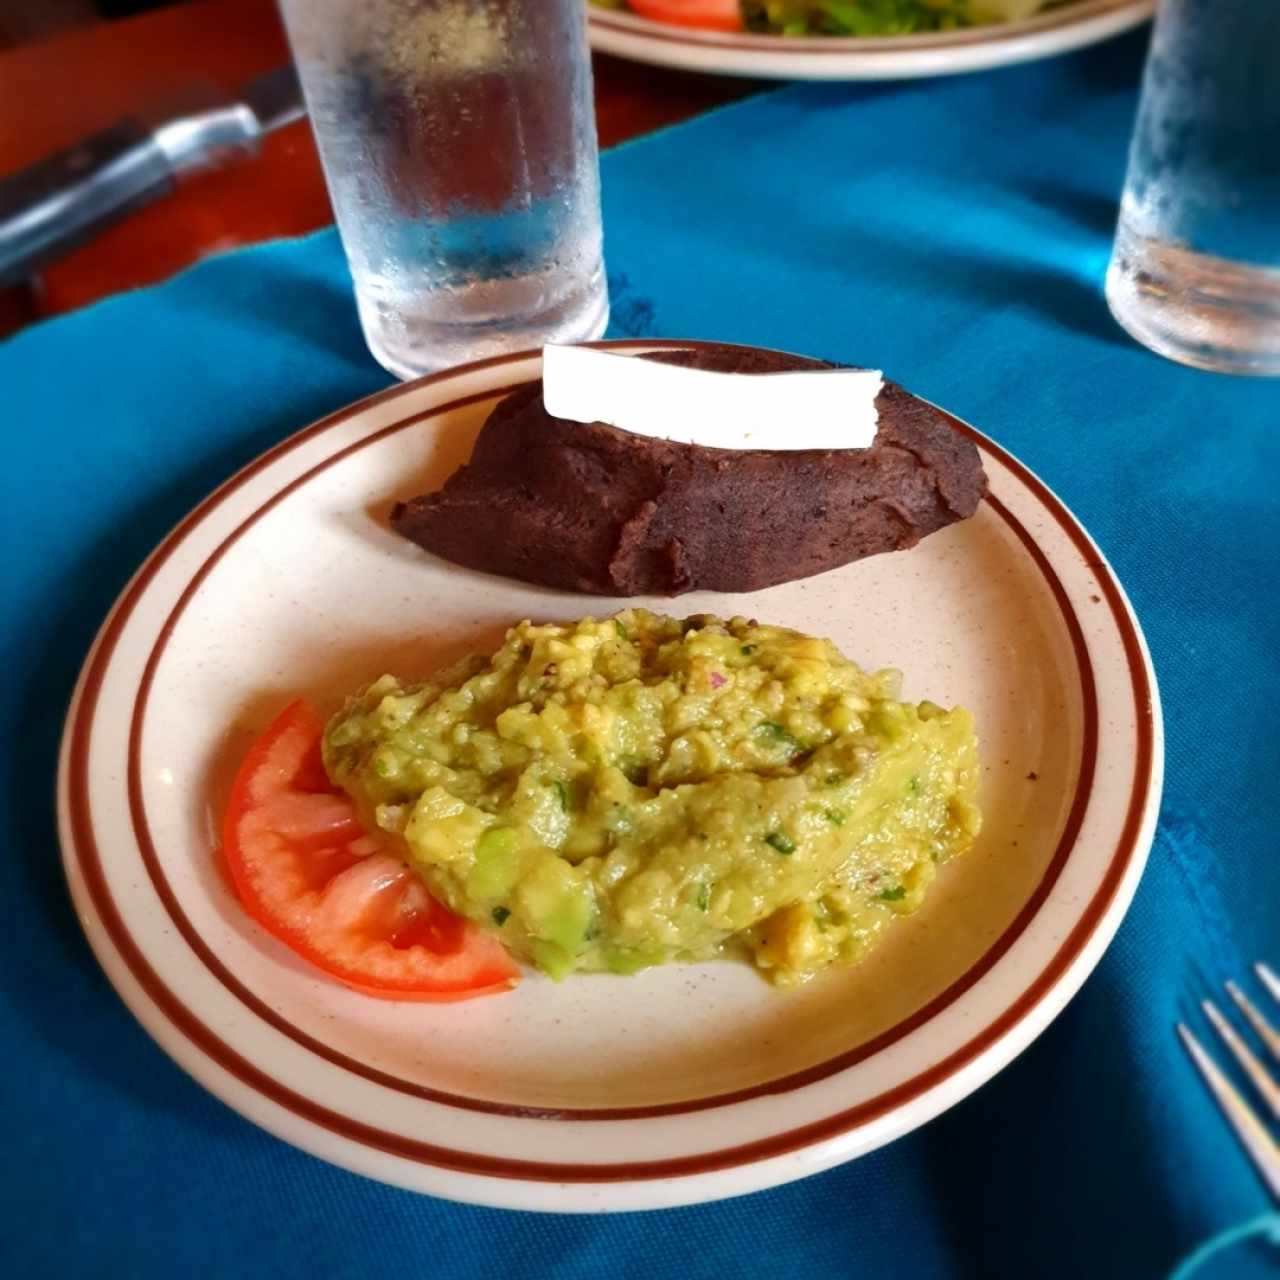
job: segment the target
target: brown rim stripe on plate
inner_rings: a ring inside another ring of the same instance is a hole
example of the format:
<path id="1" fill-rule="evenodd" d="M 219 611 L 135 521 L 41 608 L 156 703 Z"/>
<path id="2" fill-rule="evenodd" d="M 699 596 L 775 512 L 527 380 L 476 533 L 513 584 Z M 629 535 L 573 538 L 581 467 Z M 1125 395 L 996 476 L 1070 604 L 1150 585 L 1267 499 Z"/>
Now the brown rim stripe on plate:
<path id="1" fill-rule="evenodd" d="M 516 1105 L 442 1091 L 380 1071 L 315 1039 L 256 996 L 235 977 L 200 935 L 180 905 L 162 867 L 147 819 L 141 777 L 141 738 L 154 677 L 170 639 L 191 600 L 225 553 L 264 515 L 308 481 L 365 446 L 469 402 L 509 393 L 511 385 L 415 415 L 383 428 L 333 454 L 282 488 L 231 532 L 195 572 L 164 623 L 149 656 L 135 701 L 129 740 L 128 789 L 133 828 L 150 880 L 175 927 L 209 972 L 242 1003 L 273 1028 L 320 1057 L 371 1082 L 434 1103 L 482 1113 L 544 1119 L 606 1121 L 666 1116 L 730 1105 L 764 1095 L 782 1093 L 811 1084 L 853 1066 L 908 1035 L 949 1006 L 990 970 L 1027 927 L 1059 876 L 1074 845 L 1086 808 L 1095 769 L 1098 719 L 1095 680 L 1079 622 L 1054 571 L 1024 527 L 996 498 L 988 503 L 1010 527 L 1048 583 L 1071 636 L 1082 688 L 1084 726 L 1079 774 L 1068 815 L 1054 853 L 1027 903 L 991 947 L 958 979 L 914 1013 L 858 1047 L 787 1076 L 726 1093 L 645 1106 L 582 1109 Z"/>
<path id="2" fill-rule="evenodd" d="M 992 1044 L 1036 1005 L 1080 952 L 1116 892 L 1134 853 L 1153 761 L 1152 698 L 1141 647 L 1118 589 L 1108 575 L 1098 576 L 1100 563 L 1087 538 L 1053 495 L 1019 462 L 967 426 L 946 414 L 952 425 L 1004 463 L 1042 501 L 1092 568 L 1122 636 L 1133 685 L 1139 742 L 1128 811 L 1117 851 L 1096 894 L 1052 961 L 1030 987 L 996 1021 L 945 1060 L 880 1097 L 807 1126 L 733 1149 L 667 1160 L 599 1165 L 567 1165 L 513 1160 L 445 1149 L 374 1129 L 301 1097 L 240 1057 L 194 1016 L 166 987 L 134 943 L 109 894 L 89 818 L 86 790 L 90 725 L 105 668 L 125 623 L 143 589 L 196 521 L 257 472 L 304 441 L 402 390 L 398 386 L 313 425 L 265 454 L 208 498 L 172 533 L 139 572 L 109 619 L 91 657 L 71 728 L 68 795 L 74 854 L 109 938 L 147 995 L 176 1027 L 214 1061 L 268 1099 L 349 1140 L 442 1168 L 492 1176 L 582 1182 L 653 1178 L 710 1171 L 786 1153 L 815 1140 L 835 1136 L 888 1111 L 943 1081 Z M 1033 540 L 997 502 L 996 506 L 1043 570 L 1053 574 Z M 506 388 L 494 388 L 417 415 L 415 421 L 506 392 Z M 1066 613 L 1068 627 L 1083 659 L 1082 680 L 1093 688 L 1083 638 L 1073 614 Z M 1052 885 L 1043 882 L 1019 916 L 1024 929 Z M 537 353 L 520 353 L 476 363 L 475 369 L 524 360 Z M 727 345 L 671 340 L 625 344 L 637 347 Z M 685 1108 L 677 1103 L 671 1108 L 631 1109 L 624 1114 L 668 1114 Z M 1050 584 L 1061 605 L 1070 606 L 1055 575 Z M 750 1097 L 778 1090 L 778 1081 L 747 1091 Z M 289 491 L 334 460 L 329 460 L 288 485 Z M 410 424 L 403 420 L 373 434 L 378 438 Z M 1082 816 L 1079 792 L 1067 824 Z M 1055 856 L 1059 872 L 1069 850 L 1061 845 Z M 504 1112 L 529 1116 L 529 1109 L 503 1107 Z M 457 372 L 447 371 L 424 381 L 432 382 Z M 473 1099 L 451 1100 L 475 1108 Z M 603 1118 L 597 1111 L 582 1117 Z M 548 1114 L 567 1119 L 563 1111 Z"/>
<path id="3" fill-rule="evenodd" d="M 680 45 L 697 50 L 731 50 L 773 55 L 864 53 L 944 50 L 978 44 L 997 44 L 1028 38 L 1135 7 L 1134 0 L 1081 0 L 1014 23 L 996 23 L 944 33 L 926 33 L 903 37 L 798 37 L 751 34 L 722 33 L 691 28 L 683 32 L 679 27 L 633 15 L 644 27 L 620 20 L 617 15 L 594 9 L 589 10 L 589 25 L 634 39 Z"/>

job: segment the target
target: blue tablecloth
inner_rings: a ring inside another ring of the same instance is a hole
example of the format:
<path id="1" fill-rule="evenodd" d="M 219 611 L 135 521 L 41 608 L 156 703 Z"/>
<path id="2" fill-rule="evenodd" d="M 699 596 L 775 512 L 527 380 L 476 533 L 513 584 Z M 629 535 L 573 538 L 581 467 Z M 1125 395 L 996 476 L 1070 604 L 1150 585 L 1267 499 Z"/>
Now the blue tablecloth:
<path id="1" fill-rule="evenodd" d="M 1066 60 L 931 84 L 787 87 L 605 155 L 603 181 L 615 334 L 727 338 L 875 365 L 984 428 L 1038 470 L 1086 521 L 1128 587 L 1153 649 L 1168 715 L 1168 795 L 1152 860 L 1128 920 L 1082 995 L 1024 1056 L 976 1095 L 921 1131 L 850 1166 L 745 1200 L 654 1215 L 556 1219 L 458 1206 L 409 1195 L 330 1168 L 253 1129 L 200 1090 L 155 1048 L 113 995 L 80 936 L 62 884 L 50 805 L 56 743 L 76 669 L 114 594 L 166 528 L 235 467 L 308 420 L 387 383 L 361 342 L 339 247 L 332 233 L 215 258 L 174 281 L 26 331 L 0 347 L 0 420 L 4 425 L 4 792 L 0 948 L 0 1273 L 13 1276 L 262 1277 L 552 1276 L 780 1277 L 816 1268 L 839 1276 L 1154 1277 L 1209 1233 L 1263 1210 L 1264 1195 L 1174 1042 L 1172 1023 L 1224 977 L 1245 978 L 1250 960 L 1280 954 L 1280 386 L 1178 368 L 1133 345 L 1110 321 L 1100 291 L 1133 110 L 1143 41 L 1133 37 Z"/>

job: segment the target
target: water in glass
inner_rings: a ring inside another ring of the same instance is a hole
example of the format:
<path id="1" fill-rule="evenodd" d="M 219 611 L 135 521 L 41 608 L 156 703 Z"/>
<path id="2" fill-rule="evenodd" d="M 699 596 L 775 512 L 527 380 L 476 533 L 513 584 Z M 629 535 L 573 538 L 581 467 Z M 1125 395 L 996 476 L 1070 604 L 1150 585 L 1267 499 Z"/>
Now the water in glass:
<path id="1" fill-rule="evenodd" d="M 1228 372 L 1280 375 L 1280 0 L 1161 0 L 1153 33 L 1106 291 L 1113 314 L 1132 335 L 1159 353 L 1192 365 Z"/>
<path id="2" fill-rule="evenodd" d="M 463 361 L 554 341 L 571 342 L 600 336 L 608 316 L 599 209 L 598 158 L 582 0 L 281 0 L 354 286 L 360 318 L 370 350 L 389 371 L 406 378 Z"/>

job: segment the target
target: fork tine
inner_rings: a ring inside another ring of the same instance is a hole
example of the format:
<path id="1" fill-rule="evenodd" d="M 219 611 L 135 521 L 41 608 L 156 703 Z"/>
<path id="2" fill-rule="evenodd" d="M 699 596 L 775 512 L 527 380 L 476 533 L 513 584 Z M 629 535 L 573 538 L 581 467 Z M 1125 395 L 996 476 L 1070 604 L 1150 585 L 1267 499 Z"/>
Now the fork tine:
<path id="1" fill-rule="evenodd" d="M 1275 1001 L 1280 1002 L 1280 979 L 1270 967 L 1264 963 L 1258 962 L 1255 966 L 1255 971 Z"/>
<path id="2" fill-rule="evenodd" d="M 1280 1146 L 1270 1137 L 1262 1123 L 1236 1089 L 1220 1070 L 1189 1029 L 1179 1022 L 1175 1029 L 1203 1079 L 1273 1197 L 1280 1202 Z"/>
<path id="3" fill-rule="evenodd" d="M 1213 1027 L 1274 1115 L 1280 1119 L 1280 1088 L 1271 1078 L 1262 1064 L 1240 1037 L 1233 1027 L 1211 1001 L 1204 1000 L 1201 1007 Z"/>
<path id="4" fill-rule="evenodd" d="M 1273 1058 L 1280 1062 L 1280 1034 L 1272 1026 L 1238 986 L 1229 980 L 1225 985 L 1227 991 L 1250 1024 Z"/>

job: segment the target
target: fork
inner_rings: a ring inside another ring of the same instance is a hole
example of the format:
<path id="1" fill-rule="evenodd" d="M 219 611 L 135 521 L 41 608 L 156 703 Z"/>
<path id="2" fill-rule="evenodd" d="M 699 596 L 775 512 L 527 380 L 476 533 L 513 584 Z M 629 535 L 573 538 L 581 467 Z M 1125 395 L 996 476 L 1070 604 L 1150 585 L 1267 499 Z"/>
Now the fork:
<path id="1" fill-rule="evenodd" d="M 1275 1200 L 1280 1204 L 1280 1148 L 1265 1124 L 1184 1023 L 1178 1022 L 1176 1031 L 1208 1088 Z M 1209 1022 L 1275 1118 L 1280 1121 L 1280 1085 L 1213 1002 L 1205 999 L 1201 1006 Z M 1280 1035 L 1235 982 L 1229 981 L 1225 984 L 1226 991 L 1273 1058 L 1280 1063 Z M 1280 978 L 1267 964 L 1259 963 L 1254 966 L 1258 978 L 1273 1000 L 1280 1004 Z"/>

